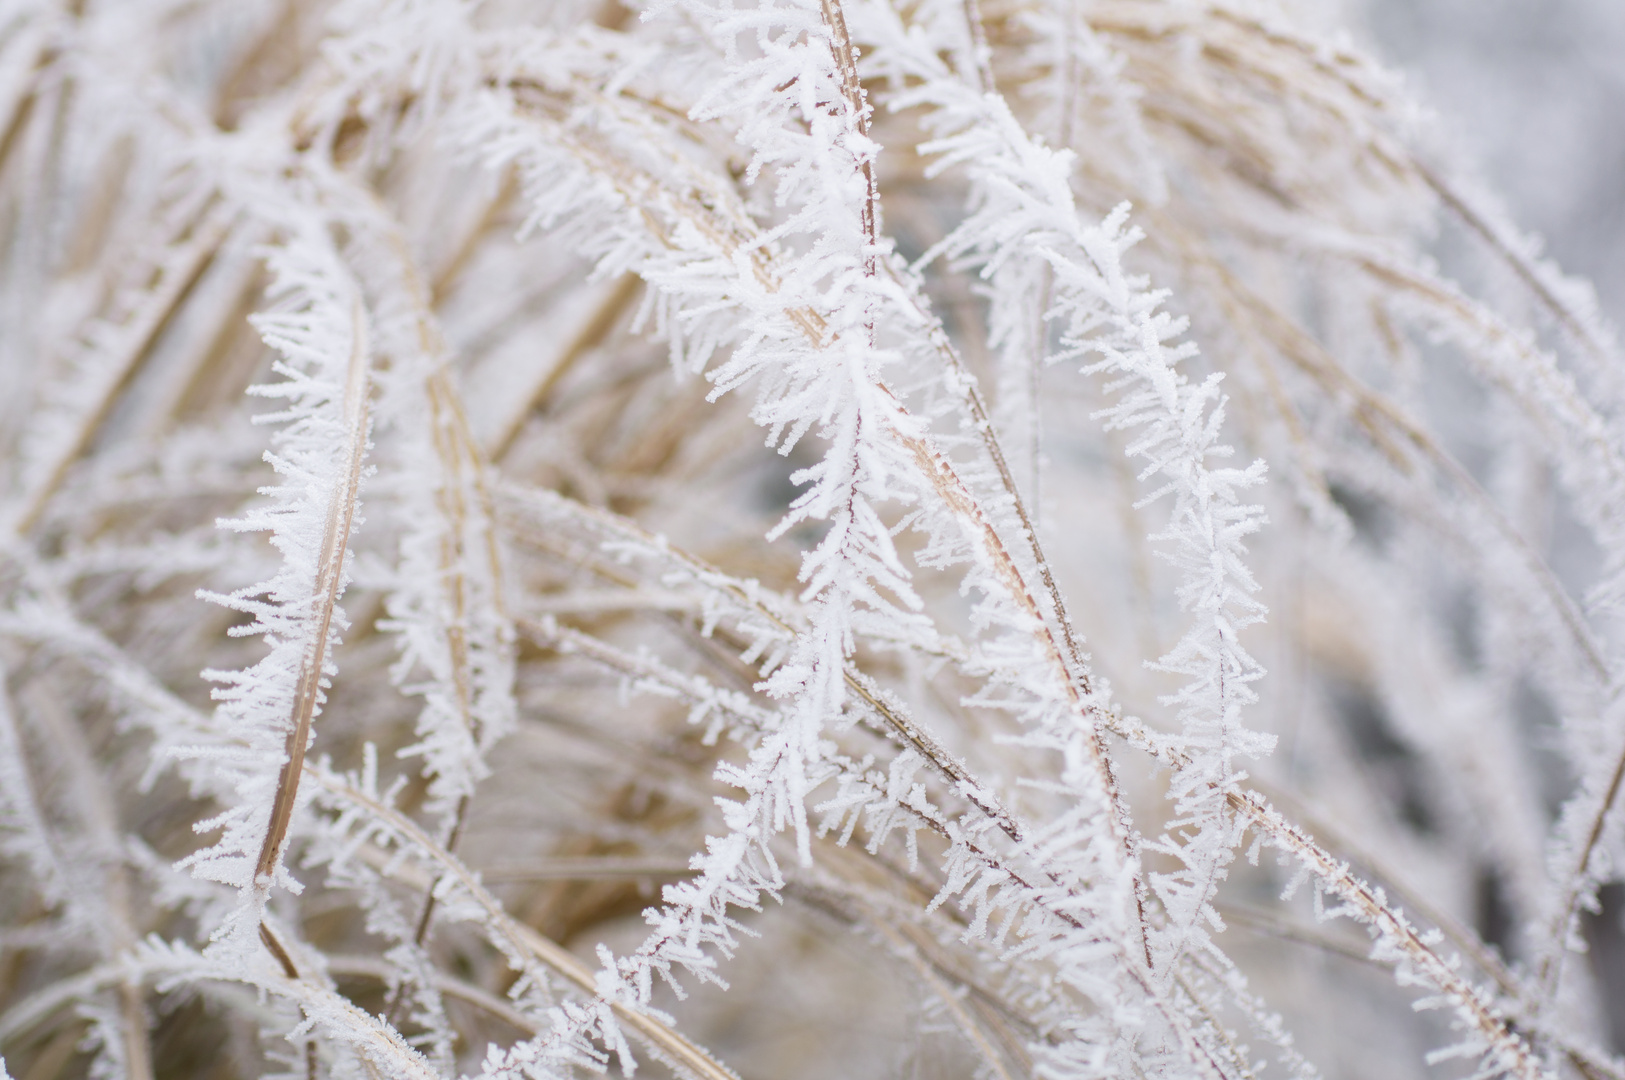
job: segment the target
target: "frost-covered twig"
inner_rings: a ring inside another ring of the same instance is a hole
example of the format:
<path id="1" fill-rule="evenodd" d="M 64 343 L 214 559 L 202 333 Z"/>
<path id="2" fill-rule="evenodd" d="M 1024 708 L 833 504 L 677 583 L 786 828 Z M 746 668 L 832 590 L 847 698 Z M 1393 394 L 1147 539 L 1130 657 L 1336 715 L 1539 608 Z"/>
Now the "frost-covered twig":
<path id="1" fill-rule="evenodd" d="M 227 826 L 226 836 L 212 849 L 190 859 L 200 873 L 240 888 L 245 906 L 222 931 L 238 952 L 247 948 L 272 885 L 294 885 L 281 861 L 324 683 L 332 676 L 331 648 L 345 619 L 337 604 L 348 578 L 346 563 L 368 444 L 369 365 L 372 359 L 367 313 L 358 288 L 340 260 L 326 220 L 307 206 L 290 214 L 288 242 L 271 255 L 288 308 L 259 317 L 259 328 L 286 359 L 276 366 L 285 381 L 257 386 L 259 395 L 289 399 L 288 410 L 267 417 L 288 424 L 272 463 L 289 481 L 273 493 L 283 505 L 253 510 L 228 526 L 236 530 L 271 530 L 287 562 L 273 581 L 210 599 L 256 617 L 251 630 L 266 634 L 272 653 L 248 671 L 209 673 L 226 687 L 215 692 L 230 720 L 257 747 L 282 734 L 280 764 L 267 805 L 256 805 L 252 797 L 212 824 Z M 256 776 L 246 791 L 255 795 L 264 781 Z"/>

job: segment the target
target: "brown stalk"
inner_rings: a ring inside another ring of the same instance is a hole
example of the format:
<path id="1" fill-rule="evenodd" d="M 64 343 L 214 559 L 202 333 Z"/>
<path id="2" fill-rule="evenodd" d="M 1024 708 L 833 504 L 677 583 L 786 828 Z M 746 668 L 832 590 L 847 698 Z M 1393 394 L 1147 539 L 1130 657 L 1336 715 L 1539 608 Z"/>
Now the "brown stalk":
<path id="1" fill-rule="evenodd" d="M 430 377 L 425 388 L 430 405 L 433 442 L 441 464 L 442 481 L 436 494 L 443 521 L 440 574 L 450 601 L 451 615 L 443 628 L 451 661 L 452 685 L 459 718 L 473 745 L 478 746 L 481 736 L 480 725 L 472 713 L 473 693 L 467 634 L 468 584 L 464 570 L 464 533 L 468 524 L 469 511 L 463 492 L 464 461 L 462 451 L 466 443 L 457 427 L 462 413 L 455 406 L 455 390 L 441 365 Z M 454 836 L 459 835 L 467 806 L 466 794 L 458 807 Z M 467 464 L 477 472 L 481 463 L 476 460 Z"/>
<path id="2" fill-rule="evenodd" d="M 1442 933 L 1482 972 L 1490 977 L 1508 998 L 1523 1005 L 1527 1004 L 1527 992 L 1497 954 L 1484 944 L 1475 933 L 1448 912 L 1431 903 L 1390 867 L 1373 856 L 1300 798 L 1265 783 L 1254 780 L 1260 790 L 1274 802 L 1288 806 L 1296 817 L 1318 836 L 1321 843 L 1368 877 L 1382 882 L 1384 889 L 1397 895 L 1400 902 Z"/>
<path id="3" fill-rule="evenodd" d="M 332 795 L 351 804 L 388 825 L 441 867 L 443 873 L 455 879 L 485 911 L 491 927 L 508 939 L 515 956 L 528 955 L 556 971 L 589 995 L 598 996 L 596 972 L 566 949 L 514 919 L 463 864 L 410 819 L 395 809 L 368 797 L 327 773 L 313 773 L 311 778 Z M 617 1017 L 636 1036 L 703 1080 L 738 1080 L 737 1076 L 665 1022 L 617 1001 L 606 1001 Z"/>
<path id="4" fill-rule="evenodd" d="M 122 330 L 122 351 L 109 367 L 111 374 L 97 402 L 79 418 L 73 437 L 62 447 L 37 484 L 26 494 L 11 527 L 20 535 L 32 528 L 75 461 L 81 456 L 165 328 L 204 273 L 233 226 L 237 213 L 212 196 L 198 216 L 186 225 L 183 237 L 163 246 L 165 253 L 178 251 L 175 266 L 160 265 L 152 269 L 158 280 L 139 311 Z"/>
<path id="5" fill-rule="evenodd" d="M 490 460 L 500 462 L 507 454 L 530 414 L 543 405 L 559 382 L 582 357 L 601 344 L 622 317 L 636 295 L 642 282 L 635 274 L 625 275 L 567 344 L 545 376 L 536 384 L 523 408 L 515 411 L 511 419 L 489 444 L 488 453 Z"/>
<path id="6" fill-rule="evenodd" d="M 579 857 L 556 856 L 534 862 L 497 865 L 481 868 L 482 881 L 498 883 L 566 880 L 577 881 L 620 880 L 676 880 L 693 877 L 696 873 L 685 861 L 650 857 L 622 856 L 587 856 Z"/>
<path id="7" fill-rule="evenodd" d="M 414 946 L 421 949 L 426 941 L 436 905 L 436 893 L 439 883 L 438 879 L 427 886 L 418 919 L 415 925 L 412 940 Z M 471 798 L 466 794 L 459 799 L 454 813 L 453 824 L 446 846 L 447 853 L 454 853 L 463 835 Z M 400 1009 L 405 1003 L 409 990 L 404 981 L 397 984 L 390 998 L 384 1017 L 385 1023 L 395 1027 Z"/>
<path id="8" fill-rule="evenodd" d="M 1369 924 L 1398 945 L 1439 990 L 1462 1005 L 1479 1031 L 1518 1062 L 1520 1074 L 1535 1080 L 1543 1075 L 1532 1051 L 1504 1016 L 1427 944 L 1401 913 L 1389 907 L 1367 884 L 1354 876 L 1347 863 L 1335 857 L 1302 829 L 1286 820 L 1259 792 L 1233 787 L 1225 792 L 1226 801 L 1250 826 L 1295 857 L 1333 892 L 1355 906 Z M 1120 719 L 1112 729 L 1132 745 L 1140 746 L 1166 766 L 1177 769 L 1189 764 L 1184 754 L 1150 738 L 1144 727 Z M 1567 1055 L 1588 1057 L 1545 1031 L 1539 1033 L 1559 1044 Z M 1494 975 L 1498 965 L 1488 969 Z"/>
<path id="9" fill-rule="evenodd" d="M 9 113 L 4 128 L 0 130 L 0 176 L 6 164 L 21 132 L 25 128 L 38 102 L 37 86 L 40 73 L 51 63 L 49 54 L 41 54 L 30 77 L 28 87 L 19 95 L 19 99 Z"/>
<path id="10" fill-rule="evenodd" d="M 1526 255 L 1465 197 L 1434 170 L 1416 160 L 1410 165 L 1446 207 L 1459 218 L 1495 252 L 1554 317 L 1574 341 L 1590 353 L 1594 362 L 1604 368 L 1612 368 L 1618 365 L 1618 352 L 1597 337 L 1588 321 L 1577 313 L 1552 290 L 1537 265 Z"/>
<path id="11" fill-rule="evenodd" d="M 1332 892 L 1359 910 L 1363 919 L 1383 937 L 1399 947 L 1422 975 L 1452 1001 L 1509 1067 L 1528 1080 L 1542 1080 L 1545 1073 L 1540 1059 L 1499 1010 L 1430 947 L 1410 923 L 1350 872 L 1347 864 L 1336 859 L 1304 831 L 1284 819 L 1258 792 L 1230 789 L 1225 795 L 1230 807 L 1282 849 L 1291 853 Z"/>
<path id="12" fill-rule="evenodd" d="M 259 929 L 259 938 L 277 962 L 286 977 L 292 981 L 297 981 L 300 977 L 298 969 L 278 937 L 267 924 L 262 922 Z"/>
<path id="13" fill-rule="evenodd" d="M 851 130 L 859 136 L 868 136 L 870 124 L 868 106 L 857 68 L 858 51 L 850 38 L 840 0 L 821 0 L 823 19 L 832 36 L 832 51 L 840 76 L 843 97 L 846 105 L 846 118 Z M 862 157 L 859 167 L 866 186 L 865 201 L 859 212 L 866 245 L 865 266 L 867 277 L 874 278 L 877 269 L 876 250 L 879 234 L 879 187 L 872 157 Z"/>
<path id="14" fill-rule="evenodd" d="M 1516 374 L 1499 365 L 1489 365 L 1485 375 L 1539 419 L 1560 432 L 1578 435 L 1576 449 L 1597 455 L 1606 465 L 1608 476 L 1617 486 L 1625 486 L 1625 464 L 1617 449 L 1596 433 L 1606 429 L 1601 419 L 1548 357 L 1530 346 L 1513 329 L 1450 284 L 1427 273 L 1372 254 L 1351 251 L 1345 255 L 1376 279 L 1422 299 L 1435 309 L 1496 344 L 1503 344 L 1516 352 L 1528 369 L 1522 373 L 1526 386 L 1514 381 Z"/>
<path id="15" fill-rule="evenodd" d="M 1577 914 L 1582 898 L 1592 887 L 1587 878 L 1592 858 L 1603 834 L 1608 817 L 1625 783 L 1625 747 L 1616 753 L 1610 776 L 1598 809 L 1592 818 L 1564 890 L 1559 910 L 1548 931 L 1552 937 L 1551 946 L 1542 957 L 1538 966 L 1536 978 L 1544 996 L 1549 998 L 1555 992 L 1568 948 L 1566 943 L 1570 926 Z"/>
<path id="16" fill-rule="evenodd" d="M 980 0 L 962 0 L 964 15 L 972 46 L 972 62 L 978 86 L 983 94 L 998 93 L 997 86 L 990 64 L 991 51 L 981 10 Z M 1070 138 L 1066 138 L 1061 145 L 1070 145 Z"/>
<path id="17" fill-rule="evenodd" d="M 1379 966 L 1370 956 L 1368 946 L 1348 942 L 1318 929 L 1286 921 L 1273 913 L 1235 904 L 1218 903 L 1214 907 L 1227 924 L 1239 925 L 1257 934 L 1275 939 L 1297 943 L 1364 964 Z"/>
<path id="18" fill-rule="evenodd" d="M 465 476 L 472 473 L 477 502 L 481 503 L 486 523 L 491 520 L 489 495 L 484 482 L 488 464 L 469 428 L 458 391 L 445 361 L 447 348 L 433 311 L 433 295 L 426 286 L 394 217 L 373 192 L 362 193 L 374 210 L 412 302 L 421 353 L 433 366 L 423 388 L 430 407 L 432 440 L 442 470 L 437 500 L 443 523 L 440 574 L 450 601 L 451 617 L 443 627 L 452 668 L 452 690 L 462 725 L 476 749 L 482 740 L 481 725 L 473 713 L 473 692 L 467 632 L 468 594 L 464 539 L 471 513 L 465 493 Z M 485 535 L 495 606 L 502 611 L 502 570 L 494 538 L 487 527 Z M 466 792 L 458 799 L 447 844 L 448 853 L 456 850 L 466 826 L 472 795 Z M 413 944 L 421 948 L 428 934 L 436 904 L 434 886 L 429 887 L 413 934 Z M 392 1025 L 407 993 L 404 984 L 398 986 L 387 1011 L 386 1022 Z M 482 231 L 497 209 L 493 202 L 475 235 Z"/>
<path id="19" fill-rule="evenodd" d="M 1228 1036 L 1228 1029 L 1219 1017 L 1215 1016 L 1209 1006 L 1197 993 L 1185 973 L 1175 971 L 1172 981 L 1205 1022 L 1207 1030 L 1223 1041 L 1225 1049 L 1229 1051 L 1228 1071 L 1219 1061 L 1216 1055 L 1209 1053 L 1208 1060 L 1212 1068 L 1227 1080 L 1233 1075 L 1238 1076 L 1240 1080 L 1257 1080 L 1256 1074 L 1251 1071 L 1245 1054 Z"/>
<path id="20" fill-rule="evenodd" d="M 1298 806 L 1294 811 L 1324 837 L 1323 841 L 1372 876 L 1383 881 L 1387 890 L 1399 894 L 1402 903 L 1440 931 L 1482 971 L 1519 1010 L 1516 1019 L 1529 1025 L 1535 1034 L 1555 1047 L 1589 1080 L 1625 1080 L 1625 1073 L 1610 1061 L 1548 1029 L 1536 1026 L 1540 1005 L 1500 958 L 1483 944 L 1474 933 L 1446 911 L 1437 907 L 1401 880 L 1394 873 L 1333 828 L 1323 819 Z"/>
<path id="21" fill-rule="evenodd" d="M 490 230 L 496 226 L 514 197 L 516 186 L 513 174 L 510 170 L 504 174 L 499 189 L 486 203 L 479 218 L 467 233 L 452 255 L 433 275 L 433 279 L 429 286 L 427 300 L 430 307 L 436 307 L 443 301 L 472 261 Z"/>
<path id="22" fill-rule="evenodd" d="M 255 980 L 254 984 L 285 997 L 297 1004 L 305 1017 L 322 1016 L 343 1018 L 341 1026 L 349 1038 L 367 1047 L 360 1056 L 364 1065 L 376 1075 L 375 1054 L 383 1057 L 393 1065 L 387 1074 L 393 1080 L 439 1080 L 438 1075 L 428 1068 L 421 1057 L 400 1035 L 342 996 L 307 980 L 286 979 L 281 983 Z M 307 1080 L 316 1080 L 318 1060 L 316 1039 L 310 1038 L 304 1043 Z M 215 977 L 231 978 L 224 974 Z"/>
<path id="23" fill-rule="evenodd" d="M 516 1009 L 504 999 L 474 984 L 445 973 L 436 973 L 435 987 L 445 997 L 458 999 L 478 1008 L 524 1034 L 533 1036 L 540 1032 L 537 1024 Z M 327 973 L 337 978 L 364 978 L 386 983 L 398 977 L 398 970 L 386 962 L 371 957 L 342 955 L 327 957 L 326 964 Z"/>
<path id="24" fill-rule="evenodd" d="M 1090 699 L 1091 691 L 1065 610 L 1046 563 L 1040 563 L 1042 576 L 1070 653 L 1078 667 L 1070 667 L 1038 602 L 985 511 L 946 457 L 923 438 L 896 433 L 899 440 L 912 452 L 920 470 L 955 516 L 970 523 L 1012 600 L 1036 621 L 1035 638 L 1049 659 L 1074 711 L 1088 723 L 1086 748 L 1102 784 L 1109 825 L 1125 863 L 1132 867 L 1137 863 L 1130 822 L 1102 734 L 1109 715 Z M 1145 896 L 1139 873 L 1135 874 L 1135 899 L 1138 912 L 1138 933 L 1148 972 L 1153 968 L 1146 928 Z M 1038 539 L 1018 499 L 1016 504 L 1032 547 L 1038 550 Z M 1002 477 L 1015 490 L 1001 455 L 997 459 Z M 991 441 L 991 424 L 983 428 Z M 907 415 L 900 402 L 896 405 L 900 413 Z"/>
<path id="25" fill-rule="evenodd" d="M 368 431 L 368 375 L 371 356 L 365 309 L 358 292 L 352 300 L 352 341 L 343 402 L 345 429 L 344 463 L 330 493 L 313 590 L 310 629 L 299 667 L 284 754 L 267 831 L 256 861 L 255 878 L 258 888 L 269 888 L 281 854 L 294 807 L 329 648 L 331 624 L 343 582 L 343 570 L 355 512 Z"/>

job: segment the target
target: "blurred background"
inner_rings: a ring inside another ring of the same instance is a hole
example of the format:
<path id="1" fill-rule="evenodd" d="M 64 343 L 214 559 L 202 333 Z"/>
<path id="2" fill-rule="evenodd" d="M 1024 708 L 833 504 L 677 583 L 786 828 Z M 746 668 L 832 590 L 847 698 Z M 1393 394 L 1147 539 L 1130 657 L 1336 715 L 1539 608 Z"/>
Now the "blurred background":
<path id="1" fill-rule="evenodd" d="M 1364 23 L 1365 45 L 1403 73 L 1416 99 L 1430 106 L 1432 135 L 1478 173 L 1517 225 L 1543 240 L 1546 254 L 1568 274 L 1591 280 L 1600 310 L 1617 335 L 1625 320 L 1625 4 L 1615 0 L 1370 0 L 1350 23 Z M 1593 969 L 1603 987 L 1614 1051 L 1625 1051 L 1625 891 L 1618 884 L 1603 889 L 1603 913 L 1588 926 Z"/>
<path id="2" fill-rule="evenodd" d="M 1369 0 L 1363 18 L 1369 47 L 1404 72 L 1417 98 L 1433 107 L 1438 136 L 1481 170 L 1481 177 L 1503 200 L 1514 221 L 1544 238 L 1548 254 L 1569 274 L 1588 278 L 1595 284 L 1601 308 L 1616 329 L 1625 321 L 1625 4 L 1615 0 Z"/>

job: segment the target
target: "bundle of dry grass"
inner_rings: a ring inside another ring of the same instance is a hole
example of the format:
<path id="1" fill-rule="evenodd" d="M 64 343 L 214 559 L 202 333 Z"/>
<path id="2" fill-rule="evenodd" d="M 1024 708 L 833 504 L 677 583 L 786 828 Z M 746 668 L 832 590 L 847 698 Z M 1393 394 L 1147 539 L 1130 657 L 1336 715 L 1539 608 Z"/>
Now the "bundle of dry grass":
<path id="1" fill-rule="evenodd" d="M 1410 103 L 1370 60 L 1276 4 L 1142 0 L 764 0 L 759 4 L 386 0 L 7 0 L 0 4 L 0 438 L 5 446 L 0 569 L 0 1050 L 17 1080 L 65 1076 L 552 1076 L 644 1066 L 692 1080 L 886 1074 L 1000 1077 L 1416 1075 L 1443 1056 L 1488 1075 L 1624 1077 L 1585 942 L 1621 871 L 1625 435 L 1617 348 L 1588 299 L 1429 150 Z"/>

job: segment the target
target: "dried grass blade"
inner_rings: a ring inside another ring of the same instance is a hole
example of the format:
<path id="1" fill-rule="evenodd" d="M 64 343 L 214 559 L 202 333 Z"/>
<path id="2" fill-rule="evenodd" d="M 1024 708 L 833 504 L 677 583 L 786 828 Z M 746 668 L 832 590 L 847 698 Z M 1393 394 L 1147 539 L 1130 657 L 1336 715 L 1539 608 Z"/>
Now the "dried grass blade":
<path id="1" fill-rule="evenodd" d="M 568 950 L 511 917 L 466 866 L 406 816 L 326 773 L 312 771 L 312 779 L 333 795 L 386 824 L 439 865 L 445 875 L 454 878 L 485 911 L 492 927 L 509 939 L 511 943 L 560 974 L 589 995 L 598 996 L 597 973 Z M 617 1001 L 607 1001 L 619 1020 L 626 1024 L 646 1044 L 701 1080 L 739 1080 L 738 1076 L 668 1024 Z"/>
<path id="2" fill-rule="evenodd" d="M 370 351 L 365 310 L 358 295 L 352 302 L 352 349 L 348 365 L 344 401 L 346 443 L 344 467 L 330 497 L 317 567 L 312 628 L 299 669 L 290 724 L 268 830 L 256 862 L 255 879 L 268 882 L 280 857 L 295 803 L 328 652 L 333 615 L 344 580 L 342 573 L 354 517 L 368 435 L 368 378 Z"/>
<path id="3" fill-rule="evenodd" d="M 189 224 L 186 238 L 164 250 L 175 252 L 155 269 L 158 279 L 146 302 L 132 317 L 121 333 L 123 349 L 103 370 L 101 394 L 79 418 L 73 435 L 58 447 L 35 485 L 25 493 L 11 527 L 20 534 L 32 528 L 61 484 L 71 466 L 84 453 L 121 394 L 125 390 L 164 329 L 196 285 L 227 238 L 237 219 L 236 211 L 217 198 L 213 198 L 197 220 Z"/>

